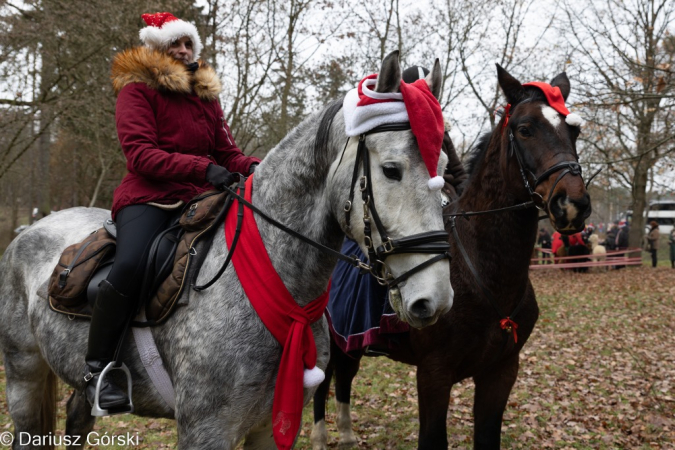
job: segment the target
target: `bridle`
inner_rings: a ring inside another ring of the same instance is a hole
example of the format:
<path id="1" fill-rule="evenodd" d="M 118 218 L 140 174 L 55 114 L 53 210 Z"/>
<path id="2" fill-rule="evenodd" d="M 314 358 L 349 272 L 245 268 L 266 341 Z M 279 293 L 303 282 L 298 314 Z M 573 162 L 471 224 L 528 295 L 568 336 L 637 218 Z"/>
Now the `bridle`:
<path id="1" fill-rule="evenodd" d="M 578 161 L 578 156 L 575 155 L 575 161 L 563 161 L 555 164 L 544 171 L 541 175 L 537 176 L 525 165 L 520 148 L 517 144 L 511 128 L 508 132 L 510 156 L 515 154 L 521 176 L 525 186 L 532 200 L 532 204 L 538 209 L 548 213 L 550 209 L 550 204 L 555 188 L 565 175 L 569 174 L 575 176 L 581 176 L 583 182 L 582 168 Z M 549 191 L 548 200 L 544 203 L 543 197 L 535 191 L 538 185 L 547 180 L 553 173 L 562 170 L 556 179 Z M 535 181 L 531 187 L 528 176 Z"/>
<path id="2" fill-rule="evenodd" d="M 444 230 L 425 232 L 393 240 L 388 236 L 375 207 L 371 178 L 369 150 L 366 145 L 366 135 L 384 132 L 410 130 L 410 124 L 408 122 L 382 125 L 360 135 L 348 201 L 345 204 L 344 209 L 347 229 L 350 229 L 350 214 L 352 209 L 357 179 L 363 202 L 364 220 L 364 244 L 368 250 L 369 263 L 364 262 L 354 255 L 348 256 L 315 241 L 291 229 L 274 219 L 254 205 L 244 199 L 242 194 L 244 187 L 244 177 L 240 176 L 239 193 L 230 187 L 224 188 L 231 200 L 236 198 L 239 203 L 238 221 L 233 243 L 223 264 L 215 276 L 204 285 L 191 287 L 196 291 L 201 291 L 213 285 L 225 271 L 235 249 L 242 223 L 244 205 L 248 207 L 268 222 L 286 233 L 322 251 L 348 263 L 366 273 L 372 274 L 380 284 L 388 286 L 390 290 L 390 297 L 395 302 L 401 297 L 397 286 L 411 276 L 436 262 L 450 257 L 449 234 Z M 384 262 L 388 256 L 403 253 L 428 253 L 437 255 L 394 278 Z M 382 244 L 376 248 L 372 238 L 371 219 L 374 223 L 379 233 Z M 349 138 L 341 155 L 339 165 L 349 142 Z M 363 175 L 359 177 L 359 166 L 363 166 Z M 224 218 L 225 210 L 218 215 Z"/>
<path id="3" fill-rule="evenodd" d="M 401 238 L 393 239 L 389 237 L 376 209 L 371 180 L 370 157 L 370 152 L 366 144 L 366 136 L 384 132 L 410 130 L 412 126 L 407 122 L 381 125 L 360 135 L 350 188 L 349 198 L 345 203 L 344 207 L 346 228 L 350 230 L 350 216 L 352 210 L 357 180 L 363 203 L 364 242 L 368 252 L 369 265 L 362 265 L 360 269 L 365 269 L 376 278 L 381 285 L 387 285 L 391 290 L 411 276 L 436 262 L 450 257 L 449 250 L 448 233 L 444 230 L 424 232 Z M 386 258 L 391 255 L 405 253 L 423 253 L 436 255 L 395 278 L 391 273 L 385 263 Z M 372 237 L 372 224 L 374 224 L 380 237 L 381 244 L 376 247 Z M 358 176 L 360 165 L 363 169 L 362 175 Z"/>
<path id="4" fill-rule="evenodd" d="M 532 204 L 538 209 L 547 213 L 550 211 L 550 204 L 555 188 L 565 175 L 569 174 L 582 177 L 582 168 L 578 161 L 578 155 L 574 155 L 575 161 L 563 161 L 555 164 L 544 171 L 541 175 L 537 176 L 525 165 L 521 149 L 518 145 L 511 129 L 507 127 L 509 121 L 512 114 L 513 105 L 508 104 L 504 109 L 505 117 L 501 132 L 508 128 L 508 133 L 510 156 L 515 154 L 524 184 L 532 200 Z M 545 204 L 542 196 L 538 193 L 535 190 L 539 184 L 548 179 L 550 175 L 560 170 L 563 170 L 558 176 L 550 189 L 547 202 Z M 530 185 L 528 175 L 534 180 L 533 186 Z M 586 185 L 587 186 L 599 171 L 591 177 Z M 526 103 L 527 101 L 518 104 Z"/>

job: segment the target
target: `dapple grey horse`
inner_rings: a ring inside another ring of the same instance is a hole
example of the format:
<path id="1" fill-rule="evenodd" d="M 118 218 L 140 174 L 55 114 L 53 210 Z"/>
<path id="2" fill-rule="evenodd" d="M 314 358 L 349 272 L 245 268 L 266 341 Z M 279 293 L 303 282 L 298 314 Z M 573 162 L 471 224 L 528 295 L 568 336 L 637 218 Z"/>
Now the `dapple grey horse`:
<path id="1" fill-rule="evenodd" d="M 212 287 L 202 292 L 184 292 L 180 301 L 188 305 L 178 309 L 165 325 L 153 328 L 153 335 L 176 392 L 175 412 L 164 403 L 143 368 L 132 339 L 125 344 L 123 360 L 133 374 L 133 401 L 137 415 L 177 419 L 179 449 L 231 449 L 244 439 L 246 449 L 273 449 L 271 416 L 275 382 L 282 348 L 256 315 L 231 266 Z M 75 389 L 68 403 L 66 435 L 86 435 L 95 425 L 82 391 L 85 386 L 82 375 L 89 323 L 52 312 L 46 300 L 38 295 L 64 248 L 83 239 L 87 234 L 100 227 L 110 212 L 94 208 L 73 208 L 47 216 L 22 233 L 11 243 L 0 262 L 0 348 L 3 354 L 7 381 L 7 401 L 16 432 L 44 436 L 53 431 L 56 376 Z M 253 203 L 276 219 L 317 242 L 338 250 L 347 231 L 358 242 L 364 242 L 363 210 L 356 204 L 347 228 L 343 206 L 349 194 L 358 138 L 348 139 L 338 102 L 303 121 L 269 154 L 256 170 L 253 186 Z M 390 236 L 394 238 L 443 229 L 440 192 L 427 189 L 428 174 L 411 131 L 388 131 L 366 137 L 370 151 L 373 193 L 378 212 Z M 337 260 L 277 229 L 256 215 L 256 223 L 275 269 L 299 305 L 303 306 L 324 292 Z M 415 327 L 428 326 L 451 307 L 453 294 L 449 281 L 449 262 L 443 259 L 414 274 L 399 288 L 403 300 L 398 315 Z M 212 279 L 227 255 L 223 232 L 216 233 L 197 283 Z M 401 78 L 397 51 L 383 60 L 376 91 L 397 92 Z M 325 370 L 329 355 L 329 334 L 324 318 L 312 326 L 318 353 L 318 367 Z M 388 257 L 386 261 L 394 277 L 428 260 L 428 255 L 405 254 Z M 437 62 L 427 81 L 436 98 L 440 90 L 440 69 Z M 400 180 L 387 177 L 383 165 L 395 166 L 401 172 Z M 442 154 L 438 170 L 441 174 L 448 159 Z M 305 405 L 311 398 L 315 389 L 305 389 Z M 35 448 L 15 441 L 14 448 Z"/>

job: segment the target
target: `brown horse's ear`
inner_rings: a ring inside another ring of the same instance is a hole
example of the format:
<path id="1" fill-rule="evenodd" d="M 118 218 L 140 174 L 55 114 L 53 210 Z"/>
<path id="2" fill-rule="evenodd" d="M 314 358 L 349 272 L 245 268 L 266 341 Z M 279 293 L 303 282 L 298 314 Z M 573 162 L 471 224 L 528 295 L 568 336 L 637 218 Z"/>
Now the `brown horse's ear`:
<path id="1" fill-rule="evenodd" d="M 384 58 L 377 80 L 377 84 L 375 90 L 377 92 L 385 93 L 398 92 L 400 87 L 401 77 L 401 71 L 399 61 L 399 51 L 393 51 Z"/>
<path id="2" fill-rule="evenodd" d="M 519 81 L 512 76 L 498 64 L 496 64 L 497 68 L 499 84 L 507 99 L 508 103 L 515 104 L 521 101 L 525 95 L 525 90 Z"/>
<path id="3" fill-rule="evenodd" d="M 442 77 L 439 59 L 437 58 L 435 61 L 432 71 L 427 75 L 425 79 L 432 93 L 437 100 L 440 100 L 440 97 L 442 85 Z"/>
<path id="4" fill-rule="evenodd" d="M 558 86 L 561 91 L 564 100 L 567 100 L 568 96 L 570 92 L 570 83 L 568 78 L 565 72 L 563 72 L 558 75 L 554 77 L 550 84 L 552 86 Z"/>

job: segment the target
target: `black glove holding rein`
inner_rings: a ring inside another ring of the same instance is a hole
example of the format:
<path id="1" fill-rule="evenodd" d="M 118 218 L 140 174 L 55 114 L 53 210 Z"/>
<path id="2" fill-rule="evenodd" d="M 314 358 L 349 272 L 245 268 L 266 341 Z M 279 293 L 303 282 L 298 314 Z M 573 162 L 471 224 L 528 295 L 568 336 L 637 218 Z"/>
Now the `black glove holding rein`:
<path id="1" fill-rule="evenodd" d="M 206 181 L 213 185 L 216 189 L 223 190 L 235 182 L 235 175 L 233 174 L 224 167 L 213 164 L 209 164 L 207 168 L 206 175 Z"/>

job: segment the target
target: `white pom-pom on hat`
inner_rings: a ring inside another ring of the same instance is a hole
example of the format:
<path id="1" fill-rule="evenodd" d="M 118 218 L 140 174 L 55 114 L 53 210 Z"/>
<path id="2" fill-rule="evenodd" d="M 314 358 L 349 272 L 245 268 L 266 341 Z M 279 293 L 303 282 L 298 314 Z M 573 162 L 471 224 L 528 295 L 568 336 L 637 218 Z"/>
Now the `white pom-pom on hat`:
<path id="1" fill-rule="evenodd" d="M 325 379 L 325 375 L 324 371 L 319 368 L 315 366 L 314 368 L 310 369 L 304 369 L 303 378 L 303 388 L 310 388 L 315 387 L 322 383 Z"/>
<path id="2" fill-rule="evenodd" d="M 428 186 L 431 191 L 436 191 L 442 189 L 445 183 L 445 181 L 442 177 L 437 175 L 433 177 L 428 180 Z"/>
<path id="3" fill-rule="evenodd" d="M 584 121 L 578 114 L 574 113 L 571 113 L 566 116 L 565 121 L 568 125 L 572 126 L 576 126 L 578 127 L 583 125 Z"/>

